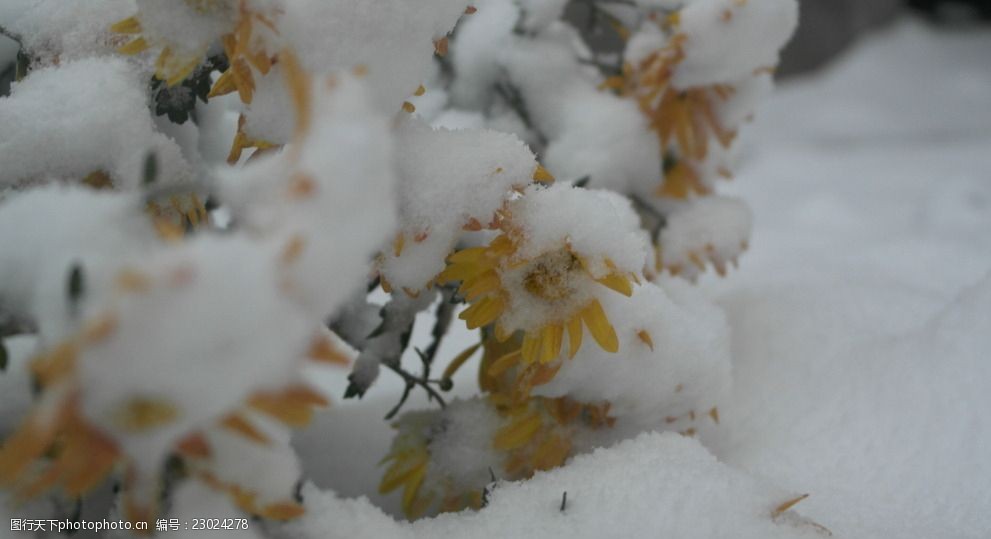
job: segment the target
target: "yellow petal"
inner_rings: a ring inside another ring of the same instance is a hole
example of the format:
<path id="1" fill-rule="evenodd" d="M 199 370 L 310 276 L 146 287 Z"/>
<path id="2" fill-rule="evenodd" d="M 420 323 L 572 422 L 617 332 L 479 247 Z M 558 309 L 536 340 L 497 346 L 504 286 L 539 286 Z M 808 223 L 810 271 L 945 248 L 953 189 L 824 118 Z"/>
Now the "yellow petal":
<path id="1" fill-rule="evenodd" d="M 136 34 L 142 32 L 141 23 L 137 17 L 133 16 L 114 23 L 110 28 L 110 31 L 115 33 L 130 34 Z"/>
<path id="2" fill-rule="evenodd" d="M 270 440 L 251 423 L 239 414 L 232 414 L 221 420 L 221 427 L 241 435 L 250 440 L 263 445 L 269 444 Z"/>
<path id="3" fill-rule="evenodd" d="M 638 338 L 647 345 L 652 352 L 654 349 L 654 344 L 650 333 L 645 330 L 639 330 L 637 333 Z"/>
<path id="4" fill-rule="evenodd" d="M 613 354 L 619 350 L 619 342 L 617 336 L 613 327 L 610 323 L 598 300 L 593 300 L 581 311 L 581 317 L 585 324 L 589 329 L 593 337 L 602 349 Z"/>
<path id="5" fill-rule="evenodd" d="M 200 64 L 200 57 L 194 57 L 194 58 L 178 68 L 171 76 L 167 78 L 166 83 L 167 86 L 172 87 L 186 79 Z"/>
<path id="6" fill-rule="evenodd" d="M 549 172 L 546 168 L 541 165 L 538 165 L 532 177 L 533 181 L 541 183 L 551 183 L 555 181 L 555 178 Z"/>
<path id="7" fill-rule="evenodd" d="M 498 297 L 485 297 L 473 304 L 458 316 L 465 321 L 468 329 L 475 329 L 489 324 L 497 319 L 502 313 L 504 309 L 504 302 L 502 298 Z"/>
<path id="8" fill-rule="evenodd" d="M 262 52 L 254 54 L 244 54 L 250 64 L 256 68 L 262 75 L 266 75 L 270 70 L 272 66 L 272 62 L 270 57 Z"/>
<path id="9" fill-rule="evenodd" d="M 314 335 L 307 353 L 307 357 L 317 362 L 347 366 L 350 362 L 348 355 L 344 352 L 338 349 L 330 339 L 323 335 Z"/>
<path id="10" fill-rule="evenodd" d="M 448 258 L 449 263 L 455 264 L 466 263 L 476 263 L 480 262 L 484 259 L 487 249 L 484 247 L 473 247 L 460 250 L 450 255 Z"/>
<path id="11" fill-rule="evenodd" d="M 537 366 L 530 380 L 530 386 L 537 386 L 545 384 L 551 381 L 556 375 L 563 363 L 559 361 L 558 362 L 545 365 L 541 365 Z"/>
<path id="12" fill-rule="evenodd" d="M 632 295 L 632 288 L 628 278 L 618 273 L 612 273 L 600 279 L 597 279 L 597 282 L 628 297 Z"/>
<path id="13" fill-rule="evenodd" d="M 251 104 L 253 100 L 254 82 L 254 78 L 249 66 L 244 61 L 236 61 L 231 64 L 230 70 L 232 73 L 237 91 L 242 102 L 246 104 Z"/>
<path id="14" fill-rule="evenodd" d="M 312 89 L 310 77 L 300 64 L 291 49 L 284 49 L 279 57 L 285 71 L 287 82 L 289 87 L 295 114 L 296 126 L 294 138 L 299 139 L 308 133 L 312 108 Z"/>
<path id="15" fill-rule="evenodd" d="M 164 400 L 151 398 L 134 397 L 122 405 L 113 415 L 112 419 L 115 426 L 125 432 L 132 433 L 144 432 L 173 422 L 179 415 L 178 409 L 170 402 Z"/>
<path id="16" fill-rule="evenodd" d="M 426 452 L 420 452 L 412 458 L 400 458 L 391 465 L 383 476 L 378 489 L 380 494 L 386 494 L 403 485 L 411 475 L 420 469 L 425 469 L 429 457 Z"/>
<path id="17" fill-rule="evenodd" d="M 482 346 L 481 341 L 469 347 L 454 357 L 443 373 L 442 378 L 445 379 L 450 379 L 463 364 Z"/>
<path id="18" fill-rule="evenodd" d="M 516 449 L 525 445 L 530 441 L 539 429 L 541 425 L 541 419 L 538 413 L 532 412 L 524 417 L 515 420 L 507 426 L 502 428 L 497 431 L 493 442 L 495 449 L 505 451 Z"/>
<path id="19" fill-rule="evenodd" d="M 502 356 L 496 360 L 487 368 L 486 373 L 489 376 L 495 377 L 500 375 L 508 369 L 517 364 L 521 358 L 521 353 L 519 349 Z"/>
<path id="20" fill-rule="evenodd" d="M 542 343 L 542 332 L 527 332 L 524 336 L 521 349 L 521 355 L 524 362 L 528 364 L 533 363 L 538 361 Z"/>
<path id="21" fill-rule="evenodd" d="M 469 301 L 473 301 L 480 296 L 499 289 L 501 285 L 500 277 L 493 271 L 488 271 L 476 276 L 470 280 L 465 280 L 459 290 L 462 295 Z"/>
<path id="22" fill-rule="evenodd" d="M 809 494 L 804 494 L 785 501 L 780 504 L 772 510 L 772 517 L 776 518 L 786 511 L 800 502 L 804 500 L 809 497 Z"/>
<path id="23" fill-rule="evenodd" d="M 551 324 L 544 327 L 542 334 L 542 344 L 540 354 L 540 363 L 548 363 L 556 359 L 560 353 L 563 337 L 563 327 L 559 324 Z"/>
<path id="24" fill-rule="evenodd" d="M 567 458 L 571 449 L 571 445 L 569 441 L 558 436 L 551 436 L 540 445 L 534 454 L 534 468 L 541 470 L 548 470 L 562 465 Z"/>
<path id="25" fill-rule="evenodd" d="M 569 338 L 569 359 L 571 359 L 575 356 L 581 345 L 582 341 L 582 323 L 580 315 L 576 315 L 569 320 L 567 326 Z"/>
<path id="26" fill-rule="evenodd" d="M 139 37 L 118 48 L 117 51 L 122 54 L 127 55 L 135 55 L 148 49 L 150 45 L 143 37 Z"/>
<path id="27" fill-rule="evenodd" d="M 304 507 L 298 503 L 294 502 L 283 502 L 279 503 L 271 504 L 259 510 L 259 515 L 267 519 L 282 521 L 290 520 L 299 517 L 305 513 Z"/>
<path id="28" fill-rule="evenodd" d="M 228 94 L 234 92 L 237 88 L 235 83 L 232 69 L 228 68 L 217 80 L 206 97 L 211 98 Z"/>
<path id="29" fill-rule="evenodd" d="M 406 480 L 402 500 L 402 506 L 405 514 L 409 515 L 412 513 L 415 503 L 418 499 L 418 495 L 427 471 L 426 465 L 415 470 Z"/>

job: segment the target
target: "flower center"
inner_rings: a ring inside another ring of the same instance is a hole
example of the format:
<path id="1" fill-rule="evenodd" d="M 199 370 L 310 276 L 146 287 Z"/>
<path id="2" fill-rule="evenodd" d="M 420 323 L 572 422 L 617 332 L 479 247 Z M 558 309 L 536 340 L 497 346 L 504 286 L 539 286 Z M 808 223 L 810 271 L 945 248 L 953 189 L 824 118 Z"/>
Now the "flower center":
<path id="1" fill-rule="evenodd" d="M 578 260 L 569 252 L 564 250 L 543 254 L 532 262 L 523 279 L 524 288 L 532 295 L 547 301 L 557 301 L 571 296 L 574 292 L 570 273 L 579 268 Z"/>

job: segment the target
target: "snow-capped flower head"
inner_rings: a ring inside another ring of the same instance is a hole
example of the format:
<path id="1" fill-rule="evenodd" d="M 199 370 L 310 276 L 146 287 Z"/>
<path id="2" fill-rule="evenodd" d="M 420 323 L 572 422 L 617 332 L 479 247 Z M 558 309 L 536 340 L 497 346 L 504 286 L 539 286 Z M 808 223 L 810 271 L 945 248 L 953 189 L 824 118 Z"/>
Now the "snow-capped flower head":
<path id="1" fill-rule="evenodd" d="M 215 43 L 222 40 L 230 64 L 228 70 L 218 80 L 211 94 L 220 95 L 237 90 L 243 102 L 250 103 L 254 87 L 251 66 L 264 75 L 272 66 L 272 55 L 266 52 L 277 32 L 273 19 L 280 11 L 277 2 L 237 0 L 184 0 L 176 2 L 164 2 L 152 0 L 137 0 L 138 10 L 136 14 L 111 25 L 111 31 L 135 37 L 117 49 L 123 54 L 134 55 L 149 50 L 156 50 L 155 75 L 169 86 L 177 84 L 190 75 L 203 60 Z"/>
<path id="2" fill-rule="evenodd" d="M 381 462 L 389 464 L 378 486 L 382 494 L 402 489 L 402 510 L 411 520 L 437 511 L 446 512 L 480 508 L 493 481 L 528 479 L 536 472 L 561 466 L 583 442 L 576 440 L 600 429 L 611 427 L 615 420 L 609 415 L 609 404 L 582 404 L 566 398 L 555 399 L 537 398 L 513 405 L 499 394 L 465 400 L 457 400 L 440 410 L 409 412 L 392 425 L 398 431 L 387 456 Z"/>
<path id="3" fill-rule="evenodd" d="M 741 100 L 748 111 L 745 115 L 731 113 L 729 103 L 735 100 L 738 86 L 748 84 L 752 78 L 764 76 L 776 66 L 778 52 L 794 30 L 797 6 L 793 0 L 698 0 L 660 20 L 652 17 L 628 42 L 623 74 L 609 79 L 605 85 L 635 98 L 660 138 L 660 150 L 664 158 L 664 181 L 657 191 L 658 197 L 683 198 L 692 195 L 704 195 L 711 192 L 713 176 L 729 176 L 729 171 L 724 166 L 702 167 L 703 163 L 711 159 L 714 145 L 726 150 L 733 142 L 740 124 L 752 112 L 755 100 L 748 94 Z"/>
<path id="4" fill-rule="evenodd" d="M 659 31 L 642 31 L 631 42 L 631 49 L 623 74 L 606 81 L 606 85 L 619 89 L 621 94 L 635 98 L 653 130 L 658 133 L 660 144 L 659 152 L 664 156 L 664 181 L 655 193 L 661 197 L 684 198 L 690 195 L 705 195 L 713 190 L 692 165 L 706 159 L 714 142 L 725 148 L 732 143 L 736 135 L 735 129 L 727 127 L 717 113 L 719 102 L 729 99 L 733 91 L 732 87 L 724 84 L 683 89 L 676 87 L 672 81 L 677 66 L 685 60 L 684 43 L 687 37 L 682 33 L 677 33 L 677 16 L 673 16 L 665 23 L 669 31 L 675 32 L 671 37 L 658 43 L 659 47 L 641 55 L 635 48 L 650 47 L 650 43 L 663 38 Z"/>
<path id="5" fill-rule="evenodd" d="M 260 249 L 248 240 L 205 236 L 101 274 L 94 270 L 91 284 L 83 271 L 70 273 L 68 307 L 78 301 L 78 330 L 45 348 L 32 362 L 32 372 L 42 394 L 32 413 L 0 449 L 0 484 L 17 487 L 25 495 L 36 495 L 56 486 L 78 495 L 93 487 L 119 464 L 124 469 L 125 516 L 135 522 L 153 518 L 163 466 L 169 455 L 203 448 L 196 434 L 214 424 L 264 444 L 267 438 L 253 413 L 293 426 L 305 423 L 312 407 L 327 403 L 322 396 L 299 383 L 298 371 L 307 360 L 340 363 L 342 358 L 299 306 L 284 295 L 281 285 L 284 268 L 275 245 Z M 257 514 L 288 515 L 280 501 L 262 505 L 234 498 L 244 509 Z M 223 315 L 221 310 L 240 304 L 237 316 Z M 50 452 L 56 456 L 49 464 L 32 466 Z M 86 300 L 87 290 L 111 292 Z"/>
<path id="6" fill-rule="evenodd" d="M 390 463 L 379 484 L 379 492 L 383 494 L 402 488 L 402 509 L 409 519 L 424 515 L 439 499 L 459 497 L 454 493 L 449 491 L 443 483 L 434 477 L 424 485 L 429 471 L 438 476 L 436 470 L 431 470 L 429 446 L 434 436 L 442 430 L 443 422 L 439 417 L 441 410 L 412 412 L 405 414 L 392 426 L 398 430 L 388 454 L 380 464 Z"/>
<path id="7" fill-rule="evenodd" d="M 557 185 L 548 188 L 530 187 L 501 212 L 500 233 L 486 246 L 463 249 L 450 256 L 448 266 L 440 276 L 438 281 L 461 281 L 459 292 L 471 305 L 459 316 L 473 329 L 493 324 L 496 337 L 502 341 L 517 331 L 525 332 L 519 355 L 525 363 L 548 363 L 557 359 L 562 349 L 564 333 L 567 327 L 569 339 L 569 354 L 573 356 L 581 345 L 584 325 L 602 349 L 612 352 L 619 350 L 616 335 L 598 299 L 603 294 L 631 294 L 632 282 L 638 282 L 646 260 L 646 236 L 640 231 L 638 219 L 625 198 L 611 193 Z"/>

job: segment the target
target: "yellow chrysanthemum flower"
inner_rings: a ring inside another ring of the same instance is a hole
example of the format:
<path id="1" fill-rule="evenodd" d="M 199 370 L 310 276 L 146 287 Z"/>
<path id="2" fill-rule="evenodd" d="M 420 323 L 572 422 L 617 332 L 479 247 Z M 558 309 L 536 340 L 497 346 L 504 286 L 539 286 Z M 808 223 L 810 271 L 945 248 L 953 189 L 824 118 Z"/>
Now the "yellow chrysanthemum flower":
<path id="1" fill-rule="evenodd" d="M 528 479 L 537 471 L 548 470 L 562 465 L 574 452 L 573 440 L 577 432 L 611 427 L 614 421 L 609 415 L 609 403 L 588 405 L 565 398 L 537 398 L 521 403 L 515 403 L 501 394 L 493 394 L 481 400 L 468 401 L 468 406 L 479 406 L 493 413 L 494 422 L 481 421 L 485 430 L 474 432 L 483 436 L 480 446 L 470 446 L 478 441 L 449 437 L 453 418 L 449 409 L 408 413 L 392 426 L 399 431 L 393 442 L 389 453 L 380 463 L 389 463 L 378 487 L 382 494 L 402 489 L 402 508 L 408 518 L 415 519 L 433 510 L 443 512 L 481 508 L 485 488 L 494 476 L 510 480 Z M 467 468 L 445 456 L 443 445 L 457 444 L 461 452 L 465 451 L 465 443 L 480 459 L 486 451 L 495 451 L 496 461 L 480 461 Z"/>
<path id="2" fill-rule="evenodd" d="M 507 453 L 503 471 L 512 479 L 523 479 L 531 477 L 534 473 L 560 467 L 573 453 L 573 437 L 578 430 L 593 430 L 612 427 L 616 420 L 609 415 L 610 406 L 608 402 L 597 404 L 583 404 L 566 397 L 556 398 L 533 398 L 522 404 L 514 403 L 502 394 L 493 394 L 488 398 L 506 418 L 505 425 L 496 432 L 492 442 L 496 449 Z"/>
<path id="3" fill-rule="evenodd" d="M 431 470 L 430 436 L 439 420 L 436 412 L 415 412 L 404 415 L 400 421 L 392 425 L 399 431 L 388 454 L 379 464 L 390 463 L 379 484 L 379 493 L 386 494 L 402 488 L 402 508 L 407 518 L 414 519 L 424 515 L 434 507 L 443 512 L 458 511 L 468 508 L 479 509 L 482 503 L 482 488 L 462 492 L 453 487 L 450 481 L 443 481 L 443 470 Z M 426 480 L 431 472 L 434 476 L 430 482 Z"/>
<path id="4" fill-rule="evenodd" d="M 703 195 L 711 193 L 711 188 L 702 181 L 693 165 L 704 161 L 709 154 L 710 138 L 725 148 L 730 147 L 737 132 L 724 126 L 717 113 L 718 105 L 731 97 L 734 91 L 731 86 L 721 85 L 684 89 L 677 88 L 671 83 L 675 69 L 685 58 L 683 47 L 687 35 L 677 32 L 677 16 L 667 22 L 674 33 L 666 46 L 642 58 L 635 65 L 625 64 L 621 75 L 610 77 L 602 84 L 602 88 L 611 88 L 621 95 L 635 97 L 652 130 L 659 134 L 661 154 L 665 156 L 664 181 L 657 191 L 658 197 L 685 198 L 692 194 Z"/>
<path id="5" fill-rule="evenodd" d="M 576 354 L 583 341 L 583 327 L 587 328 L 598 345 L 608 352 L 618 352 L 619 343 L 614 329 L 591 288 L 601 285 L 625 295 L 632 294 L 631 282 L 638 279 L 636 275 L 619 271 L 610 259 L 603 260 L 610 272 L 596 277 L 589 270 L 589 261 L 585 256 L 574 251 L 566 241 L 557 249 L 527 258 L 517 256 L 518 247 L 525 239 L 523 232 L 504 225 L 505 231 L 485 246 L 460 250 L 449 257 L 447 267 L 438 277 L 439 282 L 460 281 L 459 292 L 471 305 L 460 314 L 470 330 L 494 324 L 494 334 L 498 340 L 508 339 L 515 330 L 523 330 L 524 334 L 520 348 L 501 361 L 510 363 L 516 356 L 526 363 L 549 363 L 557 359 L 562 349 L 566 329 L 568 334 L 569 358 Z M 518 318 L 523 313 L 536 313 L 540 319 L 528 327 L 521 327 Z"/>

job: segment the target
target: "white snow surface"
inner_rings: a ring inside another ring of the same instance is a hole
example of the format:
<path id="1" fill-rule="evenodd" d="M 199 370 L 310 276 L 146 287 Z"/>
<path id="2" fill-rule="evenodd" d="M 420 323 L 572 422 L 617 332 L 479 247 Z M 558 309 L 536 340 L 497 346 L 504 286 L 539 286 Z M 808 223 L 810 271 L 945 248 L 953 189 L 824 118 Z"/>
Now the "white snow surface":
<path id="1" fill-rule="evenodd" d="M 580 537 L 629 537 L 634 530 L 641 534 L 664 537 L 821 538 L 810 526 L 783 519 L 774 522 L 769 515 L 775 507 L 796 495 L 720 463 L 695 441 L 673 434 L 647 433 L 609 449 L 574 458 L 567 466 L 550 473 L 541 473 L 524 483 L 497 484 L 484 511 L 442 515 L 406 526 L 387 519 L 365 499 L 343 500 L 309 486 L 302 491 L 310 510 L 300 521 L 288 524 L 276 535 L 282 539 L 314 539 L 325 536 L 319 530 L 333 529 L 343 537 L 354 535 L 397 538 L 466 537 L 494 538 L 513 537 L 569 538 Z M 564 493 L 568 493 L 566 506 L 561 510 Z"/>
<path id="2" fill-rule="evenodd" d="M 836 65 L 812 78 L 785 83 L 763 108 L 744 148 L 741 174 L 721 191 L 750 202 L 754 214 L 752 248 L 741 257 L 741 268 L 723 280 L 704 273 L 698 286 L 724 309 L 731 333 L 732 388 L 720 402 L 720 425 L 700 430 L 700 442 L 655 433 L 574 459 L 568 465 L 524 483 L 499 485 L 486 509 L 401 525 L 373 506 L 398 515 L 398 494 L 382 496 L 374 492 L 382 470 L 375 465 L 388 449 L 391 429 L 373 422 L 393 405 L 402 383 L 385 376 L 360 404 L 341 402 L 295 439 L 306 473 L 320 488 L 369 499 L 339 500 L 332 493 L 303 489 L 311 515 L 282 531 L 285 537 L 306 538 L 328 525 L 341 534 L 409 537 L 438 535 L 576 537 L 656 535 L 679 537 L 817 537 L 809 527 L 774 524 L 767 514 L 774 505 L 803 492 L 811 495 L 792 510 L 830 529 L 834 537 L 948 539 L 987 537 L 991 529 L 991 468 L 987 460 L 991 439 L 988 352 L 991 348 L 991 143 L 990 74 L 991 36 L 985 32 L 944 33 L 908 19 L 868 40 Z M 438 357 L 451 357 L 477 338 L 466 332 L 445 342 Z M 455 376 L 455 394 L 468 395 L 474 392 L 472 362 Z M 429 322 L 415 330 L 412 344 L 429 342 Z M 406 409 L 432 406 L 415 394 Z M 568 490 L 568 510 L 559 512 L 561 493 Z M 343 391 L 344 380 L 329 380 L 334 391 Z M 411 353 L 403 359 L 414 369 L 418 360 Z"/>

